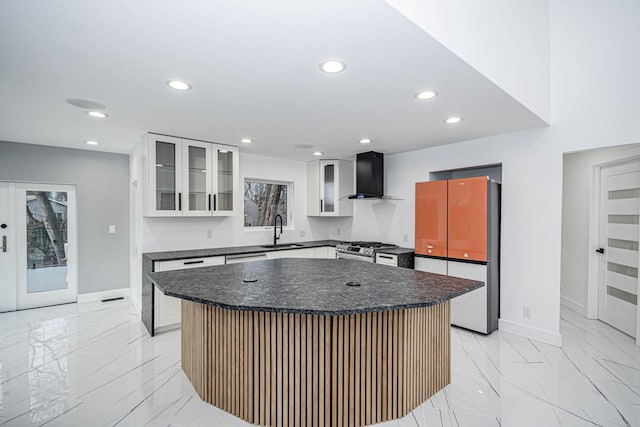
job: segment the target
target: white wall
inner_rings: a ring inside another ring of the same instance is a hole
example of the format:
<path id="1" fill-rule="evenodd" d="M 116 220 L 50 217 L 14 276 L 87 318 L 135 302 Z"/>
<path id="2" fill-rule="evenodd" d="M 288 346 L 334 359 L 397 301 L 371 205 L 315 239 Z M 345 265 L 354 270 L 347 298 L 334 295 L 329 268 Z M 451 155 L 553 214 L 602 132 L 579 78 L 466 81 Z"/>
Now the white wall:
<path id="1" fill-rule="evenodd" d="M 273 243 L 273 230 L 255 231 L 244 231 L 244 216 L 197 218 L 142 218 L 141 197 L 138 201 L 138 221 L 133 225 L 138 231 L 141 253 L 149 252 L 269 244 Z M 294 230 L 285 230 L 278 243 L 329 239 L 350 240 L 352 218 L 318 218 L 306 216 L 306 162 L 272 158 L 240 153 L 240 175 L 241 189 L 245 178 L 254 178 L 290 182 L 294 182 Z M 132 294 L 134 299 L 140 297 L 141 259 L 132 257 Z M 131 155 L 132 181 L 138 173 L 139 149 Z M 243 194 L 238 194 L 234 202 L 240 206 L 242 213 Z M 212 239 L 207 239 L 207 230 L 212 230 Z M 305 237 L 299 235 L 304 230 Z"/>
<path id="2" fill-rule="evenodd" d="M 484 1 L 470 0 L 385 0 L 391 5 L 453 52 L 480 72 L 545 121 L 550 122 L 550 68 L 549 45 L 549 0 L 521 0 L 517 1 L 503 0 Z"/>
<path id="3" fill-rule="evenodd" d="M 501 283 L 501 329 L 560 344 L 559 323 L 561 260 L 562 181 L 563 153 L 572 151 L 640 142 L 640 85 L 637 77 L 640 73 L 640 57 L 636 44 L 640 37 L 640 2 L 632 1 L 600 2 L 596 0 L 551 0 L 550 7 L 552 72 L 551 76 L 552 126 L 546 129 L 521 132 L 395 155 L 386 156 L 386 194 L 403 197 L 403 201 L 358 203 L 355 207 L 353 238 L 378 238 L 400 244 L 404 233 L 409 234 L 409 245 L 413 242 L 414 204 L 414 182 L 428 180 L 430 171 L 493 163 L 503 163 Z M 524 304 L 532 308 L 532 319 L 526 319 L 521 315 Z"/>
<path id="4" fill-rule="evenodd" d="M 587 294 L 589 279 L 589 262 L 593 259 L 595 247 L 592 243 L 592 224 L 595 219 L 595 213 L 592 208 L 594 189 L 594 169 L 600 165 L 640 155 L 640 144 L 617 147 L 588 150 L 580 152 L 564 154 L 562 221 L 561 274 L 561 303 L 587 317 Z"/>

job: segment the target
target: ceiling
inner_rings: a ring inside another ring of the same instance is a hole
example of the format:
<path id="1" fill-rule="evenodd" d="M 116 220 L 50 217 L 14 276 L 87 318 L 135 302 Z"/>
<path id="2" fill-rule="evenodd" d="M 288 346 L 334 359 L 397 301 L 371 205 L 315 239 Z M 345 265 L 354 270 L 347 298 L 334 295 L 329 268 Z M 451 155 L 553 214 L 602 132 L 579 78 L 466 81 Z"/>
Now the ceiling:
<path id="1" fill-rule="evenodd" d="M 0 10 L 0 140 L 125 153 L 129 153 L 146 131 L 243 146 L 243 152 L 302 160 L 312 159 L 315 149 L 324 152 L 326 158 L 349 157 L 360 151 L 400 152 L 546 125 L 542 120 L 381 0 L 263 1 L 176 1 L 138 0 L 41 2 L 32 0 L 2 0 Z M 108 119 L 96 119 L 65 103 L 65 98 L 84 98 L 107 105 Z M 348 63 L 345 72 L 331 76 L 319 71 L 319 62 L 334 56 Z M 194 88 L 183 93 L 171 89 L 165 84 L 170 78 L 188 81 Z M 423 89 L 437 90 L 439 97 L 425 101 L 417 100 L 413 95 Z M 458 126 L 443 123 L 449 115 L 461 115 L 464 119 Z M 365 146 L 357 142 L 366 136 L 374 142 Z M 240 144 L 240 138 L 253 138 L 254 144 Z M 86 146 L 85 140 L 100 141 L 97 147 Z M 294 148 L 294 144 L 312 144 L 313 148 Z"/>

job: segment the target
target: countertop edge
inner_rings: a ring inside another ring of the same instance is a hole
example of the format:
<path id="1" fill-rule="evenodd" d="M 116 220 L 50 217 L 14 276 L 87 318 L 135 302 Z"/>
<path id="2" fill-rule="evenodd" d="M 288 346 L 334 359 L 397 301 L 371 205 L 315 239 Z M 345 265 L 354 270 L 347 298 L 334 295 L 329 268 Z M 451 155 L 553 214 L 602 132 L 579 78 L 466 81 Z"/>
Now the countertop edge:
<path id="1" fill-rule="evenodd" d="M 360 308 L 345 310 L 311 310 L 273 307 L 258 307 L 226 304 L 194 297 L 190 297 L 185 295 L 173 292 L 167 292 L 156 282 L 151 277 L 147 276 L 154 286 L 156 286 L 164 295 L 190 301 L 222 308 L 235 311 L 243 311 L 266 312 L 318 315 L 324 315 L 328 316 L 335 315 L 343 315 L 391 311 L 433 306 L 436 305 L 485 286 L 484 282 L 476 281 L 476 285 L 452 294 L 445 298 L 440 298 L 429 302 L 409 304 L 378 307 Z"/>

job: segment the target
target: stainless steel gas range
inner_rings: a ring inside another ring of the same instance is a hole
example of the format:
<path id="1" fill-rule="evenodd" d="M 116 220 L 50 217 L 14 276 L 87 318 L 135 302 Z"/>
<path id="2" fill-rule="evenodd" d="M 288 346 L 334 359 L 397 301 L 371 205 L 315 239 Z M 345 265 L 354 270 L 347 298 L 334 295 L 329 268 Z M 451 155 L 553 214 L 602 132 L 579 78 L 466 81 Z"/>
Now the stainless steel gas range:
<path id="1" fill-rule="evenodd" d="M 345 242 L 339 243 L 336 247 L 336 252 L 337 258 L 346 259 L 353 259 L 373 263 L 375 262 L 376 251 L 383 249 L 396 248 L 398 245 L 387 244 L 379 242 L 365 242 L 359 241 L 357 242 Z"/>

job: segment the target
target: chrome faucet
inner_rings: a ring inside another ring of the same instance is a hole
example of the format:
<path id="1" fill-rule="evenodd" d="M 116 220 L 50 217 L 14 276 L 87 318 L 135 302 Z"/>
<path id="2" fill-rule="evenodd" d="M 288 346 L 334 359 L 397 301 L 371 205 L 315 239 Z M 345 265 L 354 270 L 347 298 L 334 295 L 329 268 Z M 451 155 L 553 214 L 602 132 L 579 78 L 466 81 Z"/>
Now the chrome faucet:
<path id="1" fill-rule="evenodd" d="M 273 222 L 274 230 L 274 247 L 277 243 L 277 240 L 280 238 L 283 232 L 283 219 L 281 215 L 277 213 L 274 218 L 274 224 Z M 280 235 L 276 236 L 277 228 L 277 221 L 279 217 L 280 219 Z"/>

